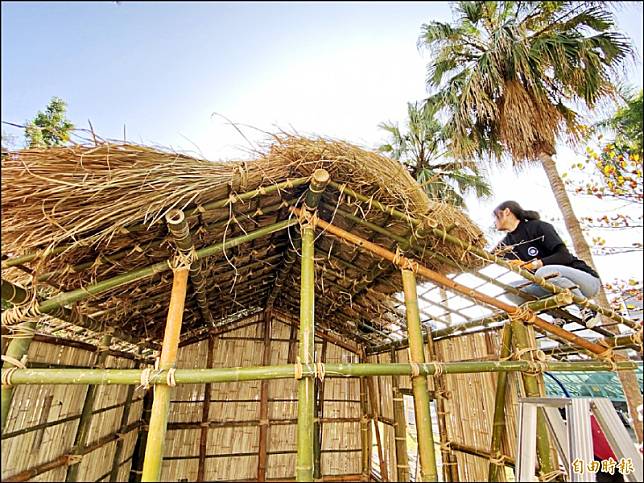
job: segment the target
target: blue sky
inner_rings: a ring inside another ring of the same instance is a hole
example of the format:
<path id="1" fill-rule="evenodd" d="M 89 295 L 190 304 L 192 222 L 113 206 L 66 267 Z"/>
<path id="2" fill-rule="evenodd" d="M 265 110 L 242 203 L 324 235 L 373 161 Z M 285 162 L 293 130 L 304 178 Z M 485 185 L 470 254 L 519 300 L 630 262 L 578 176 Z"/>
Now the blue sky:
<path id="1" fill-rule="evenodd" d="M 421 24 L 433 20 L 450 21 L 450 6 L 444 2 L 342 2 L 334 3 L 256 2 L 232 3 L 180 2 L 1 2 L 2 21 L 1 70 L 2 121 L 22 123 L 44 107 L 52 96 L 62 97 L 68 104 L 68 116 L 78 127 L 87 128 L 89 118 L 98 134 L 107 138 L 122 138 L 125 123 L 129 140 L 195 151 L 212 160 L 245 157 L 246 141 L 221 117 L 212 115 L 217 112 L 236 122 L 269 131 L 283 129 L 340 138 L 372 148 L 386 139 L 377 125 L 382 121 L 404 121 L 407 101 L 422 99 L 426 95 L 424 79 L 428 56 L 415 48 Z M 490 212 L 501 200 L 517 199 L 527 208 L 538 208 L 546 219 L 561 216 L 542 169 L 535 166 L 518 175 L 504 168 L 489 172 L 495 195 L 487 200 L 468 200 L 469 214 L 485 228 L 491 223 Z M 628 65 L 625 79 L 634 86 L 642 88 L 642 3 L 627 1 L 617 16 L 618 26 L 634 40 L 639 60 Z M 597 263 L 607 276 L 642 277 L 641 253 L 600 258 Z M 577 197 L 572 201 L 579 217 L 620 208 Z M 557 160 L 561 172 L 579 158 L 572 150 L 559 146 Z M 627 236 L 620 234 L 614 244 L 622 245 L 626 239 L 642 242 L 642 232 L 634 230 Z M 263 133 L 246 127 L 245 133 L 253 144 L 266 138 Z M 22 135 L 19 131 L 3 125 L 3 131 Z"/>

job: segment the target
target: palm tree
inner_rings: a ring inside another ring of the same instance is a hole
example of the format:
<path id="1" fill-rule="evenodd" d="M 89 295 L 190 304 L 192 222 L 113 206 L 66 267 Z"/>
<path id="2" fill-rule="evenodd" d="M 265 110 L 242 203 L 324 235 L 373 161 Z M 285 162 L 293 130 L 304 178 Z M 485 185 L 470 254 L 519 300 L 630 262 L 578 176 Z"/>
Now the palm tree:
<path id="1" fill-rule="evenodd" d="M 470 160 L 483 157 L 499 162 L 509 155 L 514 166 L 519 168 L 530 163 L 539 163 L 543 166 L 571 237 L 576 254 L 594 265 L 591 253 L 553 159 L 557 140 L 564 135 L 572 144 L 583 139 L 584 127 L 581 123 L 582 110 L 590 110 L 603 101 L 616 97 L 617 90 L 611 79 L 633 52 L 629 39 L 616 31 L 614 18 L 602 2 L 487 1 L 483 2 L 455 2 L 456 23 L 452 24 L 433 21 L 422 26 L 419 47 L 426 47 L 432 52 L 432 60 L 428 66 L 427 85 L 435 91 L 426 101 L 434 109 L 440 109 L 445 118 L 445 134 L 457 159 Z M 636 408 L 642 399 L 635 376 L 629 372 L 620 375 L 632 417 L 636 420 Z M 637 427 L 638 440 L 642 441 L 642 429 Z M 607 304 L 603 290 L 599 300 Z"/>
<path id="2" fill-rule="evenodd" d="M 458 162 L 447 160 L 439 161 L 448 151 L 441 126 L 432 110 L 428 106 L 420 107 L 418 103 L 408 103 L 407 131 L 403 132 L 396 123 L 382 123 L 378 126 L 390 134 L 390 142 L 380 146 L 379 150 L 386 153 L 406 166 L 413 178 L 417 180 L 431 199 L 438 200 L 461 207 L 465 206 L 463 195 L 473 192 L 479 197 L 490 196 L 491 187 L 479 173 L 477 165 L 472 162 Z"/>

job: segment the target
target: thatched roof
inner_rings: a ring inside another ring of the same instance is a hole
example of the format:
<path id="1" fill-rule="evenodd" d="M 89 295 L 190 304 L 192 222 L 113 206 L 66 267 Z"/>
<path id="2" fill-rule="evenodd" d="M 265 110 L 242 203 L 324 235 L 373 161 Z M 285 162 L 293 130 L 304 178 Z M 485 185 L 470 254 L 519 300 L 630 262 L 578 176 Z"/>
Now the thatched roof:
<path id="1" fill-rule="evenodd" d="M 175 207 L 185 211 L 196 250 L 294 216 L 288 208 L 300 203 L 307 187 L 305 182 L 286 183 L 281 189 L 240 202 L 234 195 L 310 176 L 318 167 L 327 169 L 333 181 L 443 229 L 478 248 L 486 245 L 482 233 L 460 210 L 429 199 L 400 163 L 344 142 L 279 134 L 250 161 L 214 162 L 137 145 L 104 143 L 93 146 L 78 146 L 13 152 L 2 157 L 2 260 L 54 248 L 54 253 L 3 271 L 3 278 L 33 289 L 44 298 L 166 260 L 175 254 L 175 246 L 163 216 Z M 403 323 L 392 296 L 402 287 L 395 267 L 321 233 L 316 242 L 316 314 L 319 327 L 368 345 L 383 342 L 388 323 Z M 299 302 L 298 228 L 292 227 L 203 260 L 209 308 L 217 323 L 262 308 L 272 300 L 275 308 L 297 318 Z M 166 272 L 93 296 L 71 308 L 140 338 L 162 338 L 173 273 Z M 357 223 L 346 211 L 409 240 L 411 226 L 347 196 L 335 187 L 326 189 L 318 211 L 321 218 L 395 251 L 398 243 L 390 237 Z M 452 271 L 434 258 L 434 253 L 449 257 L 465 269 L 482 266 L 479 260 L 440 239 L 430 236 L 413 240 L 417 260 L 442 273 Z M 205 328 L 204 320 L 189 289 L 183 331 L 187 337 Z"/>

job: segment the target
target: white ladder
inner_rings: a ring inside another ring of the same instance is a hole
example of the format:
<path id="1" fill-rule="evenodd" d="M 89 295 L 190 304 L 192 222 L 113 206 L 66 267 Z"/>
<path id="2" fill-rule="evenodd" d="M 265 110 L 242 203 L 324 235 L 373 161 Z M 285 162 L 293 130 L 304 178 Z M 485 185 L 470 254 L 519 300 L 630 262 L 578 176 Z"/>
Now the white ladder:
<path id="1" fill-rule="evenodd" d="M 535 475 L 537 419 L 537 408 L 543 408 L 546 422 L 550 430 L 550 436 L 555 444 L 570 482 L 596 482 L 595 473 L 588 470 L 588 464 L 593 461 L 593 444 L 591 428 L 591 411 L 596 418 L 618 460 L 630 458 L 634 471 L 623 475 L 624 480 L 628 482 L 643 481 L 643 470 L 642 457 L 625 428 L 610 400 L 606 398 L 520 398 L 519 409 L 516 462 L 516 481 L 538 481 Z M 573 462 L 579 458 L 583 463 L 581 473 L 573 471 Z M 566 419 L 565 422 L 557 409 L 565 407 Z"/>

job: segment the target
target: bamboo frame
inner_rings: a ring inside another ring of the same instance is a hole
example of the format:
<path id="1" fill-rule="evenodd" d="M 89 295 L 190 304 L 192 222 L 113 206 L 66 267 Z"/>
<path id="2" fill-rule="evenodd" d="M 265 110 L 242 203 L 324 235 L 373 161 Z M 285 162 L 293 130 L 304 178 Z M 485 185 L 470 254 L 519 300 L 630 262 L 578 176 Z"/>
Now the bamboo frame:
<path id="1" fill-rule="evenodd" d="M 380 417 L 378 407 L 379 400 L 376 395 L 373 381 L 373 377 L 368 377 L 366 381 L 369 394 L 369 399 L 371 406 L 371 410 L 373 429 L 376 439 L 376 444 L 378 453 L 378 457 L 381 475 L 381 480 L 385 482 L 389 481 L 389 474 L 387 465 L 384 456 L 382 440 L 379 427 Z"/>
<path id="2" fill-rule="evenodd" d="M 267 442 L 269 422 L 268 418 L 269 386 L 269 381 L 266 380 L 261 382 L 260 399 L 259 441 L 257 474 L 257 482 L 266 481 L 267 463 Z M 270 310 L 264 312 L 264 335 L 263 339 L 264 343 L 262 362 L 264 366 L 270 365 L 270 360 L 271 354 L 270 350 L 272 318 L 272 314 Z"/>
<path id="3" fill-rule="evenodd" d="M 153 401 L 141 481 L 160 481 L 161 467 L 170 402 L 172 388 L 166 383 L 156 387 Z M 167 371 L 175 367 L 187 286 L 188 268 L 176 268 L 174 272 L 174 276 L 168 316 L 161 354 L 159 360 L 159 369 Z"/>
<path id="4" fill-rule="evenodd" d="M 129 418 L 135 390 L 135 385 L 129 385 L 127 389 L 126 397 L 120 422 L 119 433 L 123 433 L 128 423 Z M 109 481 L 117 481 L 118 473 L 122 462 L 120 461 L 123 449 L 124 441 L 121 437 L 117 442 L 113 458 L 112 466 L 109 475 Z"/>
<path id="5" fill-rule="evenodd" d="M 307 192 L 300 222 L 302 260 L 301 261 L 300 316 L 299 362 L 307 365 L 314 364 L 315 308 L 315 271 L 314 252 L 315 230 L 314 224 L 309 218 L 312 212 L 317 209 L 317 204 L 329 181 L 329 172 L 319 169 L 314 172 Z M 302 377 L 298 383 L 298 407 L 296 477 L 297 481 L 313 481 L 313 452 L 314 410 L 315 399 L 314 388 L 314 379 L 310 377 Z"/>
<path id="6" fill-rule="evenodd" d="M 412 376 L 412 383 L 418 445 L 421 471 L 420 481 L 438 481 L 438 477 L 434 445 L 427 380 L 425 376 L 420 374 Z M 402 270 L 402 277 L 405 301 L 407 312 L 407 322 L 409 338 L 410 362 L 414 364 L 420 364 L 425 362 L 425 356 L 423 346 L 423 340 L 417 298 L 416 280 L 413 272 L 409 270 Z"/>
<path id="7" fill-rule="evenodd" d="M 372 456 L 371 454 L 372 444 L 371 425 L 369 415 L 366 377 L 360 377 L 360 401 L 362 416 L 360 420 L 361 442 L 361 474 L 360 481 L 368 481 L 371 470 L 371 464 Z"/>
<path id="8" fill-rule="evenodd" d="M 494 456 L 498 460 L 500 453 L 502 440 L 505 429 L 505 405 L 507 382 L 507 373 L 499 373 L 497 377 L 497 384 L 496 388 L 491 445 L 490 454 Z M 502 333 L 500 356 L 501 360 L 508 358 L 511 352 L 512 334 L 512 325 L 509 323 L 504 326 Z M 505 481 L 505 475 L 502 473 L 506 467 L 503 463 L 490 460 L 488 474 L 488 481 L 491 482 Z"/>

